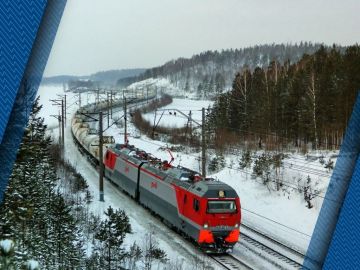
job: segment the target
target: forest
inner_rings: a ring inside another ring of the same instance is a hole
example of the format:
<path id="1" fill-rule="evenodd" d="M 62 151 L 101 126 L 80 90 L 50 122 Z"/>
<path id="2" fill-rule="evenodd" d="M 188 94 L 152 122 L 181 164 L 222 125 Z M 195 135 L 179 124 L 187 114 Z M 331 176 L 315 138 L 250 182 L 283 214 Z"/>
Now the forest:
<path id="1" fill-rule="evenodd" d="M 246 68 L 238 72 L 234 78 L 231 90 L 218 96 L 214 106 L 208 117 L 208 124 L 216 145 L 221 146 L 225 142 L 236 144 L 243 143 L 259 148 L 265 147 L 269 149 L 294 147 L 300 147 L 304 149 L 339 149 L 354 104 L 360 88 L 360 48 L 358 44 L 345 49 L 334 46 L 330 48 L 322 46 L 313 54 L 304 54 L 299 61 L 292 63 L 289 59 L 283 63 L 274 60 L 267 66 L 252 68 Z"/>
<path id="2" fill-rule="evenodd" d="M 219 51 L 206 51 L 195 55 L 190 58 L 179 58 L 168 62 L 161 66 L 148 69 L 144 72 L 134 77 L 123 78 L 118 80 L 118 86 L 124 87 L 132 83 L 150 78 L 162 77 L 166 77 L 176 86 L 186 92 L 197 92 L 199 97 L 206 98 L 211 98 L 221 93 L 226 89 L 230 88 L 234 77 L 236 73 L 244 68 L 248 68 L 253 71 L 256 67 L 263 67 L 268 66 L 273 59 L 281 63 L 288 60 L 292 63 L 297 62 L 301 58 L 303 54 L 312 54 L 321 47 L 321 44 L 314 44 L 306 42 L 302 42 L 298 44 L 268 44 L 236 49 L 226 49 Z"/>
<path id="3" fill-rule="evenodd" d="M 137 269 L 141 267 L 149 270 L 155 262 L 167 263 L 166 253 L 159 248 L 156 240 L 151 233 L 144 233 L 142 246 L 138 246 L 135 242 L 129 246 L 125 247 L 124 242 L 126 236 L 133 231 L 128 217 L 125 211 L 121 209 L 113 209 L 110 205 L 106 210 L 103 217 L 94 214 L 91 208 L 91 203 L 95 201 L 86 181 L 69 162 L 62 158 L 62 152 L 58 144 L 52 142 L 50 137 L 46 135 L 46 126 L 43 118 L 38 116 L 41 106 L 36 99 L 16 160 L 3 201 L 0 205 L 0 268 L 9 270 L 22 269 L 34 270 L 43 269 Z"/>

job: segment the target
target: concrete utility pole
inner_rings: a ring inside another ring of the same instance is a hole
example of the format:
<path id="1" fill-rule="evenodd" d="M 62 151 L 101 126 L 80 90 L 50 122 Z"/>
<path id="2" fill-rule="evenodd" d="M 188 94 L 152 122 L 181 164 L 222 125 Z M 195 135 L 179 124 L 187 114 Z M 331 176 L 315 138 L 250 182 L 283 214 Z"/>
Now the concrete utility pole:
<path id="1" fill-rule="evenodd" d="M 50 99 L 50 100 L 53 104 L 51 105 L 61 106 L 61 114 L 59 110 L 59 114 L 57 117 L 59 124 L 59 144 L 61 147 L 62 154 L 63 156 L 64 148 L 64 99 Z M 56 117 L 55 115 L 54 117 Z M 61 122 L 61 126 L 60 124 Z"/>
<path id="2" fill-rule="evenodd" d="M 64 123 L 66 127 L 67 113 L 67 108 L 66 93 L 64 96 L 64 116 L 65 122 Z"/>
<path id="3" fill-rule="evenodd" d="M 113 117 L 113 92 L 111 89 L 110 94 L 110 110 L 111 120 Z"/>
<path id="4" fill-rule="evenodd" d="M 61 114 L 62 130 L 62 155 L 64 158 L 64 144 L 65 146 L 64 139 L 64 134 L 65 122 L 64 118 L 65 120 L 64 111 L 64 101 L 62 98 L 61 103 Z"/>
<path id="5" fill-rule="evenodd" d="M 109 101 L 109 93 L 107 93 L 107 101 L 106 99 L 107 103 L 107 128 L 109 128 L 110 124 L 109 123 L 110 117 L 109 108 L 110 110 Z"/>
<path id="6" fill-rule="evenodd" d="M 62 137 L 61 132 L 62 134 L 61 129 L 61 115 L 59 110 L 58 120 L 59 128 L 58 126 L 59 130 L 59 143 L 60 147 L 62 143 Z"/>
<path id="7" fill-rule="evenodd" d="M 189 118 L 190 130 L 190 141 L 192 144 L 192 111 L 190 110 L 189 114 Z"/>
<path id="8" fill-rule="evenodd" d="M 205 133 L 205 108 L 202 108 L 202 175 L 205 180 L 206 176 L 206 155 L 205 157 L 206 151 Z"/>
<path id="9" fill-rule="evenodd" d="M 102 119 L 103 115 L 101 111 L 99 113 L 99 187 L 100 201 L 103 202 L 104 202 L 104 185 L 103 176 L 104 172 L 103 155 L 103 123 Z"/>
<path id="10" fill-rule="evenodd" d="M 147 103 L 149 103 L 148 96 L 148 92 L 149 90 L 147 86 L 146 88 L 146 97 Z"/>
<path id="11" fill-rule="evenodd" d="M 126 99 L 125 95 L 123 100 L 124 104 L 124 121 L 125 125 L 124 136 L 124 142 L 126 145 L 128 141 L 127 136 L 127 108 Z"/>
<path id="12" fill-rule="evenodd" d="M 81 93 L 79 90 L 79 99 L 78 104 L 79 102 L 79 108 L 81 108 Z"/>

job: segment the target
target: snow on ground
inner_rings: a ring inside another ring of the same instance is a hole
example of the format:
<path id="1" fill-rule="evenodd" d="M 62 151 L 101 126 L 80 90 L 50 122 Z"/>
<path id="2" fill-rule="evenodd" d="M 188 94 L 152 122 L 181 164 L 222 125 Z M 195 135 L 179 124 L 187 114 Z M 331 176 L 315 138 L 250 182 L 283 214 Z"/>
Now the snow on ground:
<path id="1" fill-rule="evenodd" d="M 134 83 L 130 85 L 125 89 L 130 92 L 141 92 L 144 90 L 149 91 L 154 90 L 152 91 L 157 91 L 158 94 L 163 93 L 165 93 L 174 96 L 178 96 L 190 98 L 196 98 L 196 93 L 194 92 L 186 92 L 182 89 L 173 84 L 166 78 L 150 78 L 145 80 Z"/>
<path id="2" fill-rule="evenodd" d="M 155 124 L 159 122 L 159 126 L 166 127 L 175 128 L 179 128 L 183 127 L 187 125 L 189 116 L 191 110 L 191 118 L 198 123 L 201 124 L 202 120 L 202 108 L 208 109 L 207 108 L 213 105 L 213 101 L 202 100 L 180 99 L 175 98 L 171 104 L 165 106 L 154 112 L 150 112 L 143 115 L 143 118 L 151 123 L 155 122 Z M 186 115 L 181 114 L 178 109 Z M 197 126 L 193 123 L 192 125 Z"/>
<path id="3" fill-rule="evenodd" d="M 70 162 L 86 180 L 89 186 L 89 190 L 93 197 L 93 201 L 90 206 L 90 210 L 96 215 L 103 216 L 106 209 L 110 206 L 116 209 L 124 209 L 129 217 L 133 233 L 126 236 L 125 243 L 128 247 L 135 242 L 142 248 L 144 244 L 144 240 L 147 233 L 152 233 L 159 244 L 159 247 L 165 251 L 170 262 L 175 265 L 182 265 L 183 269 L 192 269 L 194 265 L 199 265 L 198 259 L 200 258 L 208 264 L 209 259 L 201 252 L 195 248 L 195 246 L 167 227 L 160 221 L 126 195 L 121 192 L 112 184 L 105 180 L 104 185 L 104 192 L 105 202 L 99 202 L 99 179 L 97 170 L 80 154 L 72 139 L 70 126 L 71 118 L 79 106 L 75 104 L 71 106 L 69 102 L 67 125 L 65 132 L 65 156 Z M 52 106 L 48 99 L 58 98 L 58 94 L 64 95 L 62 87 L 48 86 L 40 86 L 38 94 L 40 94 L 43 107 L 41 114 L 45 119 L 45 123 L 49 125 L 54 125 L 53 129 L 49 129 L 49 133 L 56 138 L 58 133 L 57 122 L 54 122 L 51 116 L 57 108 Z M 110 130 L 116 134 L 118 142 L 120 140 L 119 130 L 113 126 Z M 66 93 L 70 99 L 77 99 L 76 95 L 71 93 Z M 211 261 L 213 269 L 221 269 L 221 267 L 214 265 Z M 87 249 L 90 249 L 92 243 L 88 243 Z M 154 268 L 157 268 L 157 264 L 154 264 Z M 117 113 L 122 115 L 122 112 Z"/>
<path id="4" fill-rule="evenodd" d="M 229 168 L 233 163 L 233 169 L 227 168 L 210 176 L 220 180 L 228 184 L 234 188 L 240 196 L 242 205 L 242 222 L 258 229 L 271 235 L 285 243 L 291 245 L 305 253 L 311 237 L 325 194 L 331 174 L 319 163 L 319 159 L 314 157 L 324 156 L 325 161 L 331 156 L 338 153 L 328 151 L 326 152 L 316 152 L 310 153 L 308 157 L 298 153 L 288 153 L 288 157 L 284 161 L 284 168 L 281 173 L 284 183 L 283 191 L 279 192 L 271 191 L 258 179 L 256 180 L 251 178 L 251 170 L 245 171 L 238 170 L 239 155 L 228 155 L 225 160 Z M 158 141 L 154 141 L 144 136 L 133 138 L 130 136 L 130 143 L 162 159 L 170 159 L 169 153 L 159 148 L 168 144 Z M 315 206 L 311 209 L 307 209 L 303 194 L 291 188 L 285 186 L 288 185 L 292 187 L 304 186 L 308 174 L 317 188 L 321 193 L 311 201 Z M 201 171 L 200 162 L 200 153 L 187 153 L 173 152 L 175 158 L 174 165 L 181 165 L 197 171 Z M 175 102 L 167 106 L 169 108 L 184 110 L 193 107 L 207 105 L 206 101 L 202 103 L 198 101 L 174 99 Z M 114 136 L 116 142 L 123 142 L 122 130 L 114 126 L 107 130 L 107 134 Z M 179 117 L 172 115 L 168 115 L 168 120 L 164 121 L 165 125 L 180 125 L 181 120 L 171 120 Z M 139 134 L 138 131 L 132 126 L 129 127 L 130 134 Z"/>
<path id="5" fill-rule="evenodd" d="M 252 226 L 268 234 L 305 252 L 309 243 L 323 200 L 331 174 L 319 162 L 319 156 L 323 155 L 325 160 L 339 152 L 327 152 L 311 152 L 308 157 L 298 153 L 287 153 L 290 155 L 285 159 L 282 174 L 284 182 L 296 187 L 298 179 L 302 179 L 298 185 L 303 185 L 308 175 L 321 193 L 313 200 L 314 206 L 311 210 L 306 207 L 303 194 L 288 188 L 280 192 L 271 191 L 257 179 L 251 178 L 251 170 L 245 171 L 238 170 L 239 155 L 226 155 L 227 166 L 234 169 L 227 168 L 211 175 L 235 188 L 241 199 L 242 209 L 242 222 Z M 95 199 L 92 208 L 95 214 L 102 214 L 108 206 L 125 209 L 130 218 L 134 233 L 126 239 L 128 244 L 133 242 L 142 243 L 145 232 L 153 231 L 159 241 L 160 247 L 166 251 L 172 261 L 182 262 L 190 267 L 195 257 L 203 255 L 189 243 L 172 231 L 168 229 L 160 222 L 109 183 L 105 182 L 105 203 L 101 203 L 96 200 L 98 196 L 98 175 L 95 169 L 79 154 L 70 136 L 70 125 L 68 125 L 66 136 L 66 155 L 88 182 Z M 171 159 L 166 151 L 160 150 L 160 146 L 166 146 L 164 142 L 150 140 L 144 136 L 135 138 L 131 136 L 139 133 L 131 124 L 129 128 L 130 136 L 130 143 L 153 154 L 161 159 Z M 200 153 L 187 153 L 173 152 L 175 158 L 174 165 L 181 165 L 200 172 Z M 210 102 L 174 99 L 174 103 L 167 106 L 169 108 L 182 110 L 190 110 L 207 106 Z M 113 125 L 106 131 L 106 135 L 113 135 L 117 142 L 123 142 L 123 130 Z M 168 115 L 168 119 L 164 123 L 172 125 L 181 125 L 185 119 L 181 120 L 180 116 Z M 45 100 L 43 113 L 47 121 L 52 121 L 49 116 L 52 109 L 48 101 Z M 52 96 L 59 88 L 51 89 L 47 87 L 39 89 L 41 94 L 53 90 Z M 73 114 L 78 106 L 74 105 L 69 111 L 69 115 Z M 241 248 L 235 245 L 236 252 L 241 252 Z M 117 114 L 122 116 L 123 112 L 119 110 Z M 149 113 L 147 117 L 153 118 L 153 114 Z"/>

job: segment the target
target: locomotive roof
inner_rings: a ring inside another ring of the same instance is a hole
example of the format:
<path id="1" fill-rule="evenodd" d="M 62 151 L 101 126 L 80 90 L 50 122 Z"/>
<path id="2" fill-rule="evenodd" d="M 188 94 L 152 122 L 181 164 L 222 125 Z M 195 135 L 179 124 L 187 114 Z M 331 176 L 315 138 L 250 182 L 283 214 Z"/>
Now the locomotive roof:
<path id="1" fill-rule="evenodd" d="M 156 164 L 146 160 L 141 157 L 144 157 L 136 154 L 137 153 L 145 154 L 149 157 L 154 158 L 151 154 L 147 153 L 144 151 L 133 146 L 126 146 L 118 144 L 115 144 L 110 147 L 115 153 L 126 156 L 129 160 L 138 164 L 144 162 L 148 162 L 144 167 L 154 173 L 161 177 L 165 181 L 174 184 L 183 188 L 201 197 L 214 198 L 219 198 L 219 191 L 224 191 L 224 198 L 234 198 L 238 196 L 234 189 L 228 185 L 220 181 L 210 178 L 203 179 L 198 172 L 193 171 L 187 168 L 179 166 L 177 167 L 170 167 L 165 170 L 161 169 L 159 164 L 162 164 L 162 160 L 158 159 Z M 201 181 L 194 181 L 194 176 L 198 177 Z"/>

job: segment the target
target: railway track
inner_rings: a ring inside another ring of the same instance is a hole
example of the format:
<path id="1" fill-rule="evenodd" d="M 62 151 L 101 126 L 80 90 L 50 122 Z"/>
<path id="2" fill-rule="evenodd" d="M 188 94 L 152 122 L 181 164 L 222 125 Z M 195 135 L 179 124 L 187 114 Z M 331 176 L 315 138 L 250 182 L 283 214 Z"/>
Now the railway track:
<path id="1" fill-rule="evenodd" d="M 263 233 L 258 230 L 251 227 L 245 224 L 241 224 L 241 239 L 239 242 L 240 245 L 254 253 L 259 256 L 259 258 L 266 261 L 272 265 L 277 269 L 305 269 L 302 264 L 306 256 L 305 254 L 293 247 L 291 247 L 273 238 L 268 235 Z"/>
<path id="2" fill-rule="evenodd" d="M 235 257 L 229 254 L 224 254 L 226 255 L 210 255 L 210 257 L 223 267 L 228 270 L 240 270 L 238 269 L 245 270 L 250 270 L 254 269 L 246 263 Z"/>
<path id="3" fill-rule="evenodd" d="M 260 261 L 261 259 L 267 261 L 267 265 L 271 265 L 277 269 L 305 269 L 302 265 L 305 255 L 298 250 L 283 243 L 245 224 L 241 224 L 241 239 L 239 244 L 245 247 L 245 248 L 258 256 L 259 260 L 253 265 L 254 261 L 249 264 L 248 260 L 241 259 L 230 254 L 216 255 L 209 255 L 209 257 L 215 261 L 225 269 L 233 270 L 242 269 L 267 269 Z M 89 157 L 89 153 L 81 152 Z M 96 163 L 92 162 L 92 166 L 96 167 Z M 74 136 L 73 137 L 74 141 L 79 144 Z"/>

